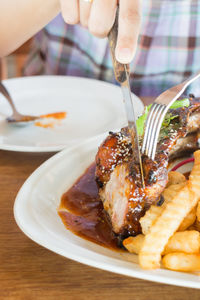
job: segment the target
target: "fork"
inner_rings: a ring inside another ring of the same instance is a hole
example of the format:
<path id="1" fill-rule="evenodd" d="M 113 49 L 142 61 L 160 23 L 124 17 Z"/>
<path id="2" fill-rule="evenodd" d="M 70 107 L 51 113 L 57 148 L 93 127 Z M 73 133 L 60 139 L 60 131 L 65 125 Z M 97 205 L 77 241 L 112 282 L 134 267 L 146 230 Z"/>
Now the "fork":
<path id="1" fill-rule="evenodd" d="M 0 93 L 2 93 L 9 103 L 11 107 L 13 112 L 11 116 L 7 117 L 7 119 L 6 120 L 11 123 L 14 123 L 22 125 L 22 124 L 26 124 L 27 122 L 31 122 L 35 121 L 35 120 L 40 118 L 38 115 L 38 117 L 36 116 L 24 115 L 18 112 L 18 111 L 15 106 L 13 101 L 7 89 L 1 81 L 0 82 Z"/>
<path id="2" fill-rule="evenodd" d="M 170 107 L 193 81 L 197 79 L 200 75 L 200 71 L 194 75 L 190 76 L 188 79 L 181 83 L 167 90 L 157 97 L 151 107 L 148 114 L 145 126 L 145 130 L 144 135 L 142 147 L 142 153 L 146 155 L 153 160 L 154 160 L 157 146 L 158 139 L 162 123 L 164 119 L 165 115 Z"/>

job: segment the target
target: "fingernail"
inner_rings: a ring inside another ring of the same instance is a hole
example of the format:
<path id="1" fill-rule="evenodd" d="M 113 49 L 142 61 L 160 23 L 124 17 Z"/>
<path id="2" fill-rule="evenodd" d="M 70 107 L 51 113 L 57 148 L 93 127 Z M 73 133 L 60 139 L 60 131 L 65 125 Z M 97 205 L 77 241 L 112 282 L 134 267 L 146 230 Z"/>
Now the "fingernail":
<path id="1" fill-rule="evenodd" d="M 121 49 L 117 51 L 116 55 L 116 59 L 121 63 L 125 64 L 130 63 L 130 62 L 132 59 L 132 53 L 130 49 L 128 48 L 121 48 Z"/>

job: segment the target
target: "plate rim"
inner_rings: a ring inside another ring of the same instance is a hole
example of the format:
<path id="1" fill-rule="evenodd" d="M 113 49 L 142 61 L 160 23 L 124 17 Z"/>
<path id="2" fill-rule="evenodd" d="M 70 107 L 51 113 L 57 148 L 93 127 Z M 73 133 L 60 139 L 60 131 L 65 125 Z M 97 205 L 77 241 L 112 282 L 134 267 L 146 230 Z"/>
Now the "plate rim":
<path id="1" fill-rule="evenodd" d="M 20 201 L 20 196 L 26 197 L 22 194 L 24 194 L 24 189 L 26 189 L 30 182 L 36 178 L 46 170 L 54 165 L 55 165 L 56 161 L 60 161 L 63 157 L 74 151 L 85 144 L 94 143 L 99 140 L 106 136 L 103 134 L 96 137 L 90 138 L 85 141 L 67 149 L 65 149 L 54 155 L 37 168 L 28 178 L 24 183 L 20 189 L 16 197 L 14 204 L 14 214 L 15 220 L 17 224 L 24 234 L 28 236 L 32 240 L 38 244 L 55 253 L 83 264 L 118 274 L 150 281 L 184 287 L 200 289 L 200 282 L 189 279 L 185 279 L 170 277 L 165 275 L 166 273 L 170 274 L 171 272 L 176 273 L 182 274 L 182 272 L 176 272 L 164 269 L 148 271 L 140 269 L 138 270 L 134 269 L 134 265 L 130 275 L 130 270 L 126 266 L 127 261 L 120 261 L 116 258 L 107 258 L 112 260 L 112 261 L 108 262 L 95 261 L 89 257 L 86 259 L 76 255 L 65 249 L 65 256 L 62 252 L 57 246 L 53 245 L 46 245 L 45 241 L 41 241 L 38 237 L 36 238 L 31 235 L 27 228 L 24 228 L 23 223 L 19 219 L 18 212 Z M 84 249 L 86 252 L 91 251 L 96 254 L 104 257 L 105 255 L 97 253 L 92 250 Z M 158 271 L 164 271 L 164 276 L 156 273 Z M 116 260 L 117 264 L 113 266 L 112 262 Z M 195 276 L 195 278 L 198 278 L 198 275 L 190 274 Z M 125 267 L 121 266 L 124 262 Z M 110 269 L 110 265 L 112 265 L 112 270 Z M 90 243 L 94 244 L 94 243 L 87 241 Z M 75 245 L 77 247 L 83 247 Z"/>

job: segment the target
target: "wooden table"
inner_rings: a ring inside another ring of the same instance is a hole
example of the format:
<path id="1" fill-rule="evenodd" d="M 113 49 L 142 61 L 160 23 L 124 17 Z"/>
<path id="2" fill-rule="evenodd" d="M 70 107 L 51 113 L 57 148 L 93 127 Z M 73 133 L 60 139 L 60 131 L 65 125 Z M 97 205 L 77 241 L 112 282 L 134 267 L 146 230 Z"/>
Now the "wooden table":
<path id="1" fill-rule="evenodd" d="M 172 300 L 200 300 L 200 291 L 198 290 L 159 284 L 127 277 L 96 269 L 70 260 L 62 257 L 36 244 L 21 232 L 15 222 L 13 214 L 13 206 L 16 194 L 27 177 L 42 163 L 53 154 L 40 154 L 20 153 L 4 151 L 0 151 L 0 299 L 12 300 L 38 300 L 42 299 L 49 300 L 94 300 L 98 299 L 105 300 Z"/>

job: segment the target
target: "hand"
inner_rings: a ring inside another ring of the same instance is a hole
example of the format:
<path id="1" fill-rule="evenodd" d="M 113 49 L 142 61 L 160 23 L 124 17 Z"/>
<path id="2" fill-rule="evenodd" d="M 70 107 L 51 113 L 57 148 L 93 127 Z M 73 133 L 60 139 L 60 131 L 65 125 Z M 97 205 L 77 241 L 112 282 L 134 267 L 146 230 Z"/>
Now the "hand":
<path id="1" fill-rule="evenodd" d="M 119 62 L 124 63 L 130 63 L 134 56 L 136 49 L 140 26 L 141 18 L 141 6 L 140 4 L 141 0 L 92 0 L 94 1 L 86 0 L 61 0 L 61 8 L 63 17 L 66 23 L 70 24 L 74 24 L 81 23 L 84 27 L 88 27 L 89 31 L 95 36 L 103 38 L 107 36 L 114 22 L 116 12 L 117 4 L 119 1 L 119 27 L 117 44 L 116 49 L 116 58 Z"/>

